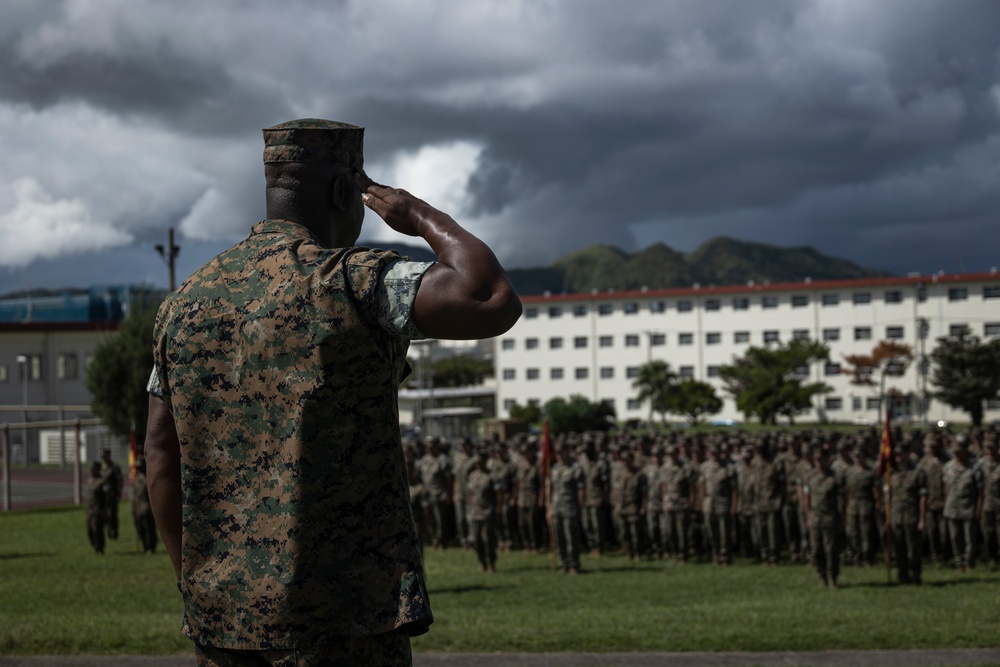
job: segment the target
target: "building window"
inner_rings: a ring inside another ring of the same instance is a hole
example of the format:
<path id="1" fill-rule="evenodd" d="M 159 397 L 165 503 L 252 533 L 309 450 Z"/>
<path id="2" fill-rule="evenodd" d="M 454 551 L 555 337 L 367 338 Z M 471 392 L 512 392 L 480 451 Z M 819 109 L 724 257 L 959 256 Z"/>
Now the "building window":
<path id="1" fill-rule="evenodd" d="M 793 331 L 792 336 L 794 340 L 810 340 L 810 333 L 808 329 L 797 329 Z"/>
<path id="2" fill-rule="evenodd" d="M 852 409 L 854 412 L 858 412 L 862 410 L 862 398 L 855 395 L 852 399 Z"/>
<path id="3" fill-rule="evenodd" d="M 880 398 L 876 397 L 866 397 L 865 408 L 867 410 L 879 410 L 881 406 Z"/>
<path id="4" fill-rule="evenodd" d="M 525 339 L 525 349 L 530 350 L 538 348 L 538 339 L 533 337 Z"/>
<path id="5" fill-rule="evenodd" d="M 516 369 L 510 368 L 506 368 L 508 369 L 503 369 L 502 374 L 502 380 L 516 380 Z"/>
<path id="6" fill-rule="evenodd" d="M 954 337 L 958 337 L 963 335 L 969 333 L 970 330 L 967 324 L 960 323 L 950 325 L 949 330 L 949 336 Z"/>
<path id="7" fill-rule="evenodd" d="M 613 398 L 604 398 L 600 400 L 601 404 L 606 406 L 612 408 L 612 411 L 615 407 L 615 402 Z"/>
<path id="8" fill-rule="evenodd" d="M 560 318 L 563 313 L 562 306 L 550 306 L 548 310 L 548 314 L 550 319 Z"/>
<path id="9" fill-rule="evenodd" d="M 559 367 L 551 367 L 550 370 L 550 380 L 559 380 L 563 379 L 563 368 Z"/>
<path id="10" fill-rule="evenodd" d="M 679 335 L 678 342 L 681 346 L 693 344 L 693 333 L 680 333 Z"/>
<path id="11" fill-rule="evenodd" d="M 721 367 L 717 365 L 709 365 L 706 370 L 707 372 L 707 377 L 712 378 L 716 378 L 720 376 L 720 371 Z"/>
<path id="12" fill-rule="evenodd" d="M 625 347 L 637 347 L 639 344 L 639 336 L 636 334 L 627 334 L 625 337 Z"/>
<path id="13" fill-rule="evenodd" d="M 834 362 L 827 362 L 824 367 L 824 376 L 836 376 L 841 374 L 841 367 L 840 363 Z"/>
<path id="14" fill-rule="evenodd" d="M 613 347 L 613 336 L 609 335 L 603 335 L 599 337 L 599 347 L 604 348 Z"/>
<path id="15" fill-rule="evenodd" d="M 606 366 L 600 368 L 600 379 L 613 379 L 614 375 L 614 368 Z"/>
<path id="16" fill-rule="evenodd" d="M 639 368 L 634 366 L 626 367 L 626 378 L 631 379 L 636 379 L 639 375 Z"/>
<path id="17" fill-rule="evenodd" d="M 721 303 L 719 299 L 707 299 L 705 302 L 705 311 L 718 311 L 721 307 Z"/>
<path id="18" fill-rule="evenodd" d="M 739 297 L 732 300 L 732 306 L 734 310 L 749 310 L 749 298 L 745 297 Z"/>
<path id="19" fill-rule="evenodd" d="M 809 299 L 808 295 L 793 295 L 791 299 L 791 304 L 793 308 L 805 307 L 809 305 Z"/>
<path id="20" fill-rule="evenodd" d="M 717 344 L 721 343 L 722 336 L 720 332 L 708 332 L 706 335 L 706 344 L 710 345 Z"/>
<path id="21" fill-rule="evenodd" d="M 563 337 L 551 337 L 549 340 L 549 349 L 561 349 L 563 346 Z"/>
<path id="22" fill-rule="evenodd" d="M 503 402 L 504 410 L 509 413 L 511 409 L 513 409 L 517 404 L 515 399 L 504 399 L 504 404 Z"/>
<path id="23" fill-rule="evenodd" d="M 529 307 L 524 310 L 524 317 L 527 319 L 532 319 L 537 318 L 538 314 L 538 309 L 535 307 Z"/>
<path id="24" fill-rule="evenodd" d="M 687 365 L 685 366 L 680 366 L 679 371 L 679 377 L 683 379 L 692 379 L 694 376 L 694 366 Z"/>
<path id="25" fill-rule="evenodd" d="M 641 402 L 637 399 L 631 398 L 627 400 L 627 409 L 632 411 L 637 410 L 641 408 Z"/>
<path id="26" fill-rule="evenodd" d="M 855 327 L 854 332 L 854 340 L 870 340 L 872 337 L 872 331 L 871 327 Z"/>
<path id="27" fill-rule="evenodd" d="M 650 346 L 662 346 L 666 344 L 666 335 L 661 333 L 654 333 L 650 335 Z"/>
<path id="28" fill-rule="evenodd" d="M 1000 398 L 994 398 L 990 399 L 987 399 L 986 404 L 986 410 L 1000 410 Z"/>
<path id="29" fill-rule="evenodd" d="M 589 367 L 577 367 L 575 370 L 575 378 L 578 380 L 586 380 L 589 376 Z"/>
<path id="30" fill-rule="evenodd" d="M 840 328 L 827 328 L 823 329 L 822 336 L 824 341 L 832 342 L 839 341 L 840 337 Z"/>
<path id="31" fill-rule="evenodd" d="M 886 329 L 886 338 L 892 340 L 896 340 L 904 338 L 904 326 L 888 326 Z"/>
<path id="32" fill-rule="evenodd" d="M 529 398 L 527 401 L 528 406 L 530 406 L 539 407 L 541 403 L 540 399 L 534 398 Z"/>
<path id="33" fill-rule="evenodd" d="M 539 368 L 528 368 L 526 371 L 526 376 L 527 380 L 537 380 L 539 377 Z"/>
<path id="34" fill-rule="evenodd" d="M 750 331 L 735 331 L 734 334 L 734 343 L 750 343 Z"/>
<path id="35" fill-rule="evenodd" d="M 588 307 L 583 304 L 578 304 L 573 307 L 573 313 L 574 317 L 582 317 L 588 315 Z"/>
<path id="36" fill-rule="evenodd" d="M 778 331 L 775 330 L 763 331 L 763 339 L 765 343 L 776 342 L 780 342 L 780 335 Z"/>
<path id="37" fill-rule="evenodd" d="M 39 381 L 42 377 L 42 359 L 41 355 L 35 354 L 30 355 L 20 355 L 26 358 L 25 364 L 19 364 L 21 372 L 21 378 L 25 380 L 25 374 L 27 380 L 34 381 Z"/>
<path id="38" fill-rule="evenodd" d="M 983 299 L 995 299 L 1000 298 L 1000 285 L 995 285 L 991 286 L 984 286 L 983 291 Z"/>
<path id="39" fill-rule="evenodd" d="M 993 336 L 1000 336 L 1000 323 L 984 323 L 984 336 L 988 337 Z"/>
<path id="40" fill-rule="evenodd" d="M 763 309 L 774 309 L 778 307 L 779 301 L 777 297 L 771 296 L 763 296 L 761 303 Z"/>
<path id="41" fill-rule="evenodd" d="M 678 312 L 691 312 L 693 309 L 693 302 L 689 300 L 683 300 L 678 302 L 677 306 Z"/>
<path id="42" fill-rule="evenodd" d="M 821 296 L 821 302 L 824 307 L 835 306 L 839 305 L 839 294 L 835 293 L 828 293 Z"/>
<path id="43" fill-rule="evenodd" d="M 830 411 L 837 411 L 842 409 L 843 405 L 842 398 L 838 397 L 825 397 L 825 408 Z"/>
<path id="44" fill-rule="evenodd" d="M 656 314 L 662 313 L 666 312 L 666 303 L 663 301 L 654 301 L 650 303 L 650 312 Z"/>
<path id="45" fill-rule="evenodd" d="M 948 297 L 949 301 L 962 301 L 967 300 L 968 296 L 968 289 L 964 287 L 956 287 L 948 289 Z"/>
<path id="46" fill-rule="evenodd" d="M 870 304 L 871 300 L 871 296 L 870 292 L 855 292 L 853 294 L 852 301 L 854 305 L 865 305 Z"/>
<path id="47" fill-rule="evenodd" d="M 502 350 L 511 350 L 515 349 L 515 339 L 502 339 Z"/>
<path id="48" fill-rule="evenodd" d="M 633 315 L 639 313 L 639 304 L 635 302 L 629 302 L 624 305 L 623 310 L 626 315 Z"/>
<path id="49" fill-rule="evenodd" d="M 574 338 L 574 347 L 578 349 L 581 348 L 587 348 L 589 339 L 585 336 L 579 336 Z"/>
<path id="50" fill-rule="evenodd" d="M 927 288 L 923 285 L 919 285 L 917 289 L 917 296 L 918 302 L 923 303 L 927 301 L 928 295 Z"/>
<path id="51" fill-rule="evenodd" d="M 898 290 L 891 290 L 884 293 L 884 302 L 887 304 L 897 304 L 902 303 L 903 300 L 902 296 L 902 292 Z"/>
<path id="52" fill-rule="evenodd" d="M 613 312 L 613 306 L 610 304 L 600 304 L 598 307 L 598 314 L 601 316 L 610 316 Z"/>

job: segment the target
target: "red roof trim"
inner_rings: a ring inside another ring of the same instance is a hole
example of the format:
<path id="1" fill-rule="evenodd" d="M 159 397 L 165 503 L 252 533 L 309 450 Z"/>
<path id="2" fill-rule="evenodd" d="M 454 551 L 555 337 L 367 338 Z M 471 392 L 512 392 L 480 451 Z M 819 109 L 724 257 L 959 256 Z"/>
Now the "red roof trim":
<path id="1" fill-rule="evenodd" d="M 1000 272 L 992 272 L 957 274 L 938 274 L 914 276 L 894 276 L 890 277 L 766 284 L 716 286 L 620 291 L 605 291 L 594 293 L 531 295 L 520 297 L 524 303 L 537 303 L 567 301 L 591 301 L 715 295 L 735 295 L 790 291 L 810 292 L 867 287 L 871 288 L 928 284 L 949 284 L 996 281 L 1000 285 Z"/>

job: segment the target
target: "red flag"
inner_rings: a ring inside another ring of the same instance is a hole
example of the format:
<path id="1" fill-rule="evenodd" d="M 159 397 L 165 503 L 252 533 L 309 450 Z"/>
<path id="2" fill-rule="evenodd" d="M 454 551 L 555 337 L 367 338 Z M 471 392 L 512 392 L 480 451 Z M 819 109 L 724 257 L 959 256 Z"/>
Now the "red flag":
<path id="1" fill-rule="evenodd" d="M 139 455 L 137 439 L 135 428 L 133 426 L 130 430 L 128 449 L 128 458 L 130 474 L 130 479 L 134 484 L 136 473 L 136 461 Z"/>
<path id="2" fill-rule="evenodd" d="M 551 444 L 549 432 L 549 424 L 548 419 L 544 419 L 542 427 L 542 468 L 544 476 L 548 478 L 551 468 L 551 458 L 552 460 Z"/>
<path id="3" fill-rule="evenodd" d="M 892 440 L 891 423 L 891 409 L 887 407 L 884 429 L 883 429 L 877 465 L 877 475 L 882 476 L 891 464 L 894 448 L 894 444 Z"/>

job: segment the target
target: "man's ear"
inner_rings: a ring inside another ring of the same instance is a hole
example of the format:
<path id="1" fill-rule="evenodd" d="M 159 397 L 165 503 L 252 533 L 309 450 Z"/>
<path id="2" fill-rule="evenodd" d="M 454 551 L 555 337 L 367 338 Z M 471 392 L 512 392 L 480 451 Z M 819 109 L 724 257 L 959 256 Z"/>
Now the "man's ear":
<path id="1" fill-rule="evenodd" d="M 353 188 L 353 183 L 349 182 L 349 176 L 341 174 L 334 178 L 331 189 L 331 195 L 332 205 L 339 211 L 343 211 L 347 208 Z"/>

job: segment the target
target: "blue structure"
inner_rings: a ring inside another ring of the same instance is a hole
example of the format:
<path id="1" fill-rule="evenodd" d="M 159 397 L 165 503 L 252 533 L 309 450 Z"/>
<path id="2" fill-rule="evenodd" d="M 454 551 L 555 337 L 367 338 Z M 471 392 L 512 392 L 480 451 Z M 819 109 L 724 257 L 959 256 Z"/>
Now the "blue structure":
<path id="1" fill-rule="evenodd" d="M 116 285 L 112 286 L 95 286 L 85 290 L 67 290 L 57 293 L 37 291 L 30 294 L 20 294 L 0 298 L 0 323 L 55 322 L 114 322 L 123 320 L 130 305 L 147 305 L 162 296 L 161 291 L 149 286 Z"/>

